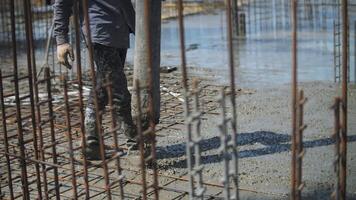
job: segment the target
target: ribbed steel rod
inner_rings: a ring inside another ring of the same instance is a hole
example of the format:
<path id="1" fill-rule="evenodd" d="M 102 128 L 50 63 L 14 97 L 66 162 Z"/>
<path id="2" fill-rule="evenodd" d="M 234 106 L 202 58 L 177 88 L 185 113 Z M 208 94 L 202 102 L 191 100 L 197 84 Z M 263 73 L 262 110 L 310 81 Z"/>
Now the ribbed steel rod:
<path id="1" fill-rule="evenodd" d="M 179 28 L 180 46 L 181 62 L 182 84 L 183 86 L 184 100 L 184 108 L 185 118 L 187 119 L 190 114 L 189 99 L 188 95 L 189 91 L 188 83 L 187 70 L 186 62 L 185 41 L 185 32 L 183 10 L 183 0 L 178 0 L 177 3 L 178 16 Z M 186 123 L 187 131 L 187 143 L 186 147 L 187 163 L 188 170 L 190 174 L 193 171 L 193 157 L 192 153 L 193 153 L 192 149 L 189 144 L 192 139 L 192 134 L 191 136 L 192 128 L 192 127 L 190 123 Z M 194 180 L 192 175 L 191 174 L 189 176 L 189 199 L 193 199 L 194 195 Z"/>
<path id="2" fill-rule="evenodd" d="M 156 126 L 154 117 L 154 113 L 153 90 L 153 86 L 154 82 L 153 78 L 152 47 L 152 37 L 150 24 L 151 20 L 151 0 L 144 0 L 144 4 L 145 28 L 147 40 L 146 39 L 147 45 L 147 56 L 148 62 L 147 60 L 148 66 L 148 94 L 149 92 L 148 101 L 149 126 L 150 132 L 148 138 L 150 145 L 150 155 L 152 160 L 151 165 L 153 172 L 153 183 L 154 195 L 154 199 L 159 200 L 159 193 L 158 172 L 156 158 L 156 139 L 155 126 Z"/>
<path id="3" fill-rule="evenodd" d="M 234 195 L 236 199 L 239 199 L 239 193 L 237 188 L 239 187 L 238 182 L 238 163 L 237 130 L 237 120 L 236 101 L 236 97 L 235 74 L 234 54 L 233 41 L 233 31 L 232 24 L 233 26 L 232 17 L 232 4 L 231 0 L 226 0 L 226 8 L 227 30 L 227 40 L 228 54 L 228 58 L 230 77 L 231 100 L 232 108 L 232 121 L 231 121 L 233 132 L 231 135 L 233 147 L 232 165 L 233 169 L 231 170 L 237 175 L 232 177 L 232 180 L 236 189 L 235 188 L 235 193 Z"/>
<path id="4" fill-rule="evenodd" d="M 21 175 L 22 191 L 23 199 L 28 200 L 30 199 L 30 196 L 28 186 L 27 167 L 27 163 L 25 159 L 25 151 L 23 131 L 21 115 L 21 107 L 19 95 L 18 69 L 17 62 L 17 53 L 16 36 L 15 13 L 14 5 L 14 1 L 9 1 L 11 2 L 10 6 L 11 18 L 12 43 L 13 57 L 13 68 L 15 92 L 16 108 L 17 133 L 18 141 L 20 152 L 20 159 L 19 159 L 21 170 Z M 40 172 L 39 167 L 40 166 L 36 165 L 36 173 L 38 181 L 42 180 L 40 178 Z M 39 184 L 39 196 L 41 196 L 41 187 L 40 182 L 38 182 Z M 36 147 L 35 150 L 36 149 L 35 155 L 38 156 Z M 33 103 L 33 101 L 30 102 Z"/>
<path id="5" fill-rule="evenodd" d="M 73 15 L 75 34 L 75 57 L 77 73 L 78 95 L 78 100 L 80 119 L 81 144 L 83 157 L 83 170 L 84 174 L 83 175 L 85 191 L 85 197 L 87 200 L 90 196 L 90 190 L 88 182 L 89 182 L 88 175 L 88 163 L 87 159 L 85 155 L 85 150 L 87 145 L 86 142 L 86 136 L 84 120 L 85 120 L 84 112 L 83 93 L 82 69 L 81 56 L 81 28 L 79 23 L 80 17 L 79 15 L 80 11 L 80 0 L 75 0 L 74 2 L 74 6 L 73 10 L 74 16 Z"/>
<path id="6" fill-rule="evenodd" d="M 291 199 L 297 199 L 296 196 L 297 191 L 296 190 L 296 151 L 297 117 L 297 104 L 296 106 L 297 98 L 297 93 L 298 89 L 297 82 L 297 0 L 291 0 L 291 10 L 292 32 L 291 31 L 292 38 L 292 45 L 291 49 L 292 55 L 292 70 L 291 68 L 292 74 L 292 82 L 291 86 L 292 106 L 291 104 L 292 110 L 292 144 L 291 148 L 292 153 L 291 166 Z"/>
<path id="7" fill-rule="evenodd" d="M 57 153 L 56 140 L 56 136 L 54 124 L 54 118 L 52 98 L 52 88 L 50 72 L 50 68 L 46 66 L 44 73 L 45 74 L 44 79 L 47 80 L 46 83 L 47 92 L 48 96 L 48 115 L 50 126 L 50 131 L 52 147 L 52 159 L 54 164 L 58 164 Z M 58 200 L 60 199 L 60 186 L 58 176 L 58 168 L 54 167 L 53 170 L 54 175 L 55 191 L 55 198 Z"/>
<path id="8" fill-rule="evenodd" d="M 336 96 L 334 106 L 333 105 L 334 114 L 334 132 L 332 136 L 335 142 L 334 164 L 334 170 L 336 177 L 335 181 L 334 190 L 331 196 L 332 199 L 335 200 L 340 200 L 340 152 L 340 134 L 341 130 L 340 125 L 340 108 L 341 100 L 338 96 L 337 98 Z"/>
<path id="9" fill-rule="evenodd" d="M 41 160 L 45 161 L 45 155 L 43 147 L 44 143 L 43 138 L 42 129 L 40 125 L 41 119 L 41 112 L 39 104 L 38 90 L 37 79 L 37 73 L 35 56 L 33 28 L 32 23 L 32 17 L 31 0 L 23 0 L 25 8 L 24 7 L 25 13 L 26 39 L 27 45 L 27 53 L 28 65 L 29 81 L 31 88 L 30 87 L 31 98 L 35 98 L 31 101 L 34 101 L 36 106 L 36 113 L 33 108 L 33 112 L 36 119 L 34 117 L 32 121 L 33 125 L 33 129 L 34 141 L 37 134 L 39 138 L 39 150 L 40 154 L 39 156 Z M 44 198 L 49 200 L 48 194 L 48 190 L 47 171 L 45 165 L 41 165 L 42 169 L 43 186 L 44 192 Z"/>
<path id="10" fill-rule="evenodd" d="M 113 104 L 113 99 L 112 84 L 111 82 L 107 84 L 108 103 L 110 112 L 111 122 L 111 128 L 112 136 L 114 141 L 115 155 L 119 154 L 120 150 L 119 147 L 117 130 L 119 130 L 121 126 L 121 123 L 117 124 L 117 121 L 115 113 L 115 108 Z M 122 171 L 121 162 L 120 156 L 117 156 L 116 161 L 116 168 L 118 175 L 117 173 L 119 180 L 119 189 L 120 199 L 124 200 L 124 176 Z M 107 82 L 109 81 L 108 79 Z"/>
<path id="11" fill-rule="evenodd" d="M 7 172 L 8 184 L 10 195 L 10 199 L 14 199 L 14 194 L 12 180 L 12 171 L 10 158 L 8 154 L 9 153 L 8 134 L 7 130 L 6 113 L 6 108 L 4 100 L 4 94 L 2 70 L 0 70 L 0 95 L 2 119 L 2 127 L 3 133 L 4 139 L 3 137 L 5 151 L 6 153 L 5 155 L 7 167 Z"/>
<path id="12" fill-rule="evenodd" d="M 348 5 L 348 0 L 341 0 L 341 4 L 342 26 L 342 96 L 341 123 L 341 153 L 341 167 L 340 186 L 341 190 L 340 192 L 340 196 L 342 200 L 346 199 L 346 185 L 347 179 L 346 181 L 347 171 L 347 122 L 348 124 L 347 115 L 347 106 L 348 102 L 347 98 L 348 92 L 348 84 L 347 86 L 348 78 L 348 71 L 349 53 L 348 48 L 349 40 L 348 36 L 349 36 Z"/>
<path id="13" fill-rule="evenodd" d="M 65 115 L 66 121 L 66 133 L 68 144 L 68 152 L 70 159 L 71 173 L 72 189 L 73 193 L 73 197 L 74 199 L 78 199 L 77 178 L 76 176 L 75 163 L 74 155 L 73 144 L 71 124 L 71 118 L 68 94 L 68 90 L 67 79 L 63 74 L 61 78 L 63 81 L 64 97 L 65 111 L 66 117 Z"/>
<path id="14" fill-rule="evenodd" d="M 98 99 L 97 88 L 96 75 L 94 62 L 93 51 L 93 47 L 91 39 L 90 21 L 88 12 L 89 10 L 89 0 L 82 0 L 83 14 L 84 19 L 85 23 L 84 30 L 85 28 L 87 46 L 88 48 L 88 56 L 90 69 L 90 73 L 92 81 L 92 91 L 95 109 L 96 117 L 96 130 L 99 136 L 100 155 L 101 157 L 104 176 L 106 188 L 107 195 L 107 199 L 111 200 L 111 190 L 109 177 L 108 172 L 108 167 L 106 162 L 105 161 L 105 145 L 103 139 L 103 131 L 101 127 L 102 123 L 101 118 L 101 114 L 99 108 Z"/>

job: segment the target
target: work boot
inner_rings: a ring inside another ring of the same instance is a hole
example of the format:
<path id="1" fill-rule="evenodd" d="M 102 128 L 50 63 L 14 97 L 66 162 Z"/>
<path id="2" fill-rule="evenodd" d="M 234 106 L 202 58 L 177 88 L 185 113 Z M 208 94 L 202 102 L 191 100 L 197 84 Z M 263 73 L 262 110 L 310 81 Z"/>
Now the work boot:
<path id="1" fill-rule="evenodd" d="M 100 148 L 99 141 L 95 140 L 88 140 L 86 145 L 85 152 L 84 151 L 85 157 L 89 160 L 101 160 L 100 152 Z"/>
<path id="2" fill-rule="evenodd" d="M 85 137 L 86 143 L 86 147 L 84 153 L 87 159 L 90 160 L 99 160 L 101 159 L 100 152 L 100 148 L 99 139 L 97 131 L 97 124 L 96 119 L 95 112 L 93 108 L 87 107 L 85 111 L 85 129 L 86 133 Z"/>

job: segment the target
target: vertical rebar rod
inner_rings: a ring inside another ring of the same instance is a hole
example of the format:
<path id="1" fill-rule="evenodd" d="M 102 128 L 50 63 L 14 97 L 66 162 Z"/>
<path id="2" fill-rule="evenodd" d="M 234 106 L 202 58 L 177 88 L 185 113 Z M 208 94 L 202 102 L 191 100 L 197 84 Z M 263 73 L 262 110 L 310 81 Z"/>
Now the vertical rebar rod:
<path id="1" fill-rule="evenodd" d="M 334 112 L 334 129 L 333 138 L 335 142 L 335 147 L 334 160 L 335 158 L 333 165 L 334 163 L 334 171 L 336 176 L 334 188 L 334 192 L 332 193 L 331 198 L 335 200 L 340 200 L 340 104 L 341 100 L 338 96 L 337 98 L 336 96 L 334 106 L 333 105 Z"/>
<path id="2" fill-rule="evenodd" d="M 32 88 L 29 89 L 34 91 L 31 92 L 31 96 L 34 96 L 34 100 L 36 107 L 36 113 L 33 109 L 34 117 L 32 121 L 33 125 L 33 129 L 34 136 L 37 132 L 39 139 L 39 151 L 40 153 L 39 158 L 43 161 L 45 161 L 44 143 L 43 138 L 42 129 L 40 125 L 41 119 L 41 112 L 39 102 L 38 92 L 37 77 L 36 63 L 35 58 L 35 54 L 33 36 L 32 17 L 31 0 L 24 0 L 25 20 L 26 31 L 27 53 L 27 57 L 29 72 L 28 70 L 29 76 L 29 83 L 31 80 L 34 85 L 30 84 Z M 47 173 L 46 166 L 43 164 L 41 165 L 42 169 L 43 187 L 44 191 L 45 199 L 48 199 L 48 188 Z"/>
<path id="3" fill-rule="evenodd" d="M 156 158 L 156 145 L 155 122 L 153 95 L 153 86 L 154 82 L 153 77 L 152 48 L 152 37 L 150 24 L 151 18 L 151 0 L 145 0 L 144 3 L 145 28 L 147 40 L 146 39 L 147 45 L 147 56 L 148 62 L 147 60 L 148 66 L 148 90 L 149 94 L 148 101 L 149 125 L 151 132 L 149 138 L 152 162 L 153 178 L 154 199 L 159 200 L 158 172 Z"/>
<path id="4" fill-rule="evenodd" d="M 30 199 L 29 191 L 28 187 L 27 170 L 27 163 L 25 159 L 25 148 L 24 144 L 23 131 L 21 117 L 21 108 L 19 96 L 19 88 L 18 75 L 17 56 L 16 35 L 15 14 L 14 1 L 10 1 L 11 22 L 12 42 L 13 63 L 14 85 L 15 89 L 16 111 L 17 131 L 18 143 L 20 151 L 20 159 L 21 175 L 22 191 L 23 199 L 28 200 Z M 36 165 L 36 171 L 37 179 L 41 180 L 40 179 L 40 174 L 39 167 L 40 166 Z M 39 187 L 39 194 L 41 194 L 40 189 L 41 191 L 41 187 Z M 35 149 L 35 153 L 37 156 L 37 149 Z"/>
<path id="5" fill-rule="evenodd" d="M 232 167 L 233 172 L 237 173 L 235 174 L 237 175 L 233 177 L 233 182 L 236 189 L 234 194 L 237 200 L 238 198 L 239 200 L 238 185 L 238 166 L 237 133 L 237 122 L 236 101 L 236 96 L 235 75 L 234 57 L 233 38 L 232 20 L 231 5 L 231 0 L 226 0 L 226 7 L 227 29 L 227 40 L 228 54 L 228 58 L 230 77 L 231 100 L 232 110 L 232 128 L 233 132 L 231 136 L 233 143 Z"/>
<path id="6" fill-rule="evenodd" d="M 354 23 L 354 82 L 356 85 L 356 20 Z"/>
<path id="7" fill-rule="evenodd" d="M 229 179 L 230 175 L 229 176 L 230 168 L 229 163 L 230 159 L 228 151 L 228 143 L 229 139 L 227 133 L 227 128 L 226 107 L 226 100 L 225 89 L 224 87 L 221 91 L 221 96 L 219 100 L 220 106 L 222 110 L 221 111 L 221 116 L 222 120 L 220 125 L 219 123 L 221 147 L 220 152 L 222 156 L 224 168 L 224 173 L 223 182 L 222 180 L 224 187 L 224 198 L 229 200 L 231 195 L 230 190 L 230 183 Z"/>
<path id="8" fill-rule="evenodd" d="M 87 46 L 88 48 L 88 57 L 89 61 L 90 71 L 92 82 L 92 94 L 94 99 L 94 103 L 96 116 L 96 127 L 99 137 L 100 155 L 102 160 L 102 164 L 105 182 L 106 187 L 107 197 L 110 200 L 111 200 L 111 188 L 109 179 L 107 162 L 105 162 L 105 153 L 103 137 L 103 131 L 101 127 L 102 122 L 101 119 L 101 112 L 99 109 L 97 90 L 96 74 L 95 69 L 93 53 L 93 47 L 91 39 L 90 21 L 89 16 L 89 5 L 88 0 L 82 0 L 83 13 L 85 26 L 84 27 L 86 35 Z"/>
<path id="9" fill-rule="evenodd" d="M 189 118 L 190 112 L 189 101 L 188 92 L 189 94 L 189 89 L 187 81 L 188 77 L 187 78 L 187 73 L 185 45 L 185 31 L 183 15 L 183 0 L 178 0 L 177 3 L 178 15 L 179 29 L 180 45 L 181 63 L 182 79 L 184 98 L 184 102 L 185 106 L 184 107 L 185 119 Z M 187 129 L 187 143 L 186 147 L 187 163 L 188 170 L 190 174 L 189 179 L 189 199 L 193 199 L 194 195 L 194 181 L 193 177 L 191 173 L 193 169 L 193 163 L 192 150 L 189 144 L 192 139 L 191 131 L 192 128 L 190 123 L 186 123 Z"/>
<path id="10" fill-rule="evenodd" d="M 4 100 L 3 80 L 2 76 L 2 72 L 0 69 L 0 95 L 2 119 L 2 127 L 4 139 L 3 142 L 4 140 L 5 155 L 7 167 L 7 172 L 8 184 L 10 195 L 10 199 L 14 199 L 14 194 L 12 180 L 12 171 L 10 158 L 8 154 L 9 154 L 8 134 L 7 130 L 6 115 L 6 108 Z"/>
<path id="11" fill-rule="evenodd" d="M 292 106 L 291 104 L 292 110 L 292 144 L 291 148 L 292 153 L 291 166 L 291 199 L 296 199 L 296 145 L 297 123 L 297 108 L 296 104 L 297 100 L 297 92 L 298 88 L 297 83 L 297 0 L 291 0 L 291 9 L 292 15 L 291 13 L 292 29 L 292 48 L 292 70 L 291 68 L 292 74 L 292 85 L 291 90 L 292 94 Z"/>
<path id="12" fill-rule="evenodd" d="M 83 87 L 82 74 L 81 53 L 81 37 L 80 39 L 81 32 L 81 28 L 79 24 L 79 8 L 80 0 L 75 0 L 74 3 L 74 9 L 73 7 L 74 14 L 73 18 L 74 16 L 75 40 L 75 47 L 76 55 L 75 53 L 76 59 L 77 76 L 78 92 L 78 101 L 80 116 L 81 143 L 83 158 L 83 175 L 85 191 L 85 197 L 87 200 L 90 196 L 90 192 L 88 174 L 88 162 L 85 153 L 86 145 L 87 147 L 86 141 L 85 122 L 83 98 Z"/>
<path id="13" fill-rule="evenodd" d="M 37 161 L 40 157 L 43 161 L 44 159 L 42 148 L 39 151 L 37 142 L 37 124 L 40 123 L 38 116 L 35 111 L 34 105 L 38 103 L 38 99 L 37 76 L 36 67 L 35 52 L 33 40 L 32 16 L 31 1 L 29 0 L 23 0 L 24 8 L 25 23 L 26 41 L 27 47 L 26 49 L 27 57 L 28 79 L 30 95 L 31 106 L 32 122 L 32 126 L 33 142 L 35 153 L 35 157 Z M 44 184 L 45 196 L 48 200 L 48 192 L 47 185 L 46 172 L 45 165 L 42 165 Z M 37 174 L 37 187 L 38 193 L 40 200 L 42 197 L 42 192 L 40 174 Z M 39 136 L 42 141 L 41 134 L 40 136 Z M 38 163 L 34 164 L 38 166 Z M 41 152 L 40 156 L 39 152 Z"/>
<path id="14" fill-rule="evenodd" d="M 298 105 L 297 114 L 297 123 L 298 125 L 296 139 L 296 185 L 297 189 L 296 194 L 296 199 L 300 199 L 302 198 L 301 194 L 302 188 L 303 190 L 304 185 L 302 181 L 302 169 L 303 159 L 305 152 L 303 142 L 303 133 L 307 126 L 304 123 L 304 105 L 306 101 L 306 99 L 304 96 L 304 91 L 300 90 L 298 97 L 297 107 Z"/>
<path id="15" fill-rule="evenodd" d="M 239 15 L 238 0 L 231 0 L 232 6 L 231 5 L 232 11 L 232 22 L 233 26 L 232 28 L 233 32 L 233 36 L 235 37 L 239 36 L 240 32 L 239 33 L 240 29 Z"/>
<path id="16" fill-rule="evenodd" d="M 70 162 L 72 185 L 73 197 L 74 199 L 78 199 L 78 195 L 77 184 L 76 176 L 75 163 L 73 146 L 72 135 L 71 119 L 70 112 L 70 107 L 69 102 L 68 93 L 67 76 L 66 78 L 63 74 L 61 77 L 61 78 L 63 81 L 64 97 L 66 124 L 66 129 L 65 133 L 67 137 L 68 143 L 68 153 L 70 157 Z"/>
<path id="17" fill-rule="evenodd" d="M 114 145 L 115 151 L 115 155 L 113 156 L 117 156 L 116 161 L 116 166 L 118 175 L 119 183 L 119 189 L 120 199 L 125 199 L 124 196 L 124 176 L 122 172 L 121 161 L 120 156 L 118 156 L 120 149 L 119 151 L 118 135 L 117 133 L 121 126 L 121 123 L 117 124 L 117 119 L 115 113 L 116 112 L 113 103 L 113 99 L 112 84 L 111 82 L 107 84 L 108 103 L 109 107 L 111 120 L 111 132 L 113 136 Z"/>
<path id="18" fill-rule="evenodd" d="M 202 113 L 200 107 L 199 98 L 200 90 L 198 87 L 198 80 L 194 78 L 193 83 L 192 91 L 193 101 L 193 111 L 191 116 L 192 118 L 191 123 L 193 124 L 194 134 L 192 143 L 194 147 L 194 158 L 195 156 L 194 164 L 193 173 L 197 176 L 195 194 L 197 198 L 202 199 L 204 198 L 204 193 L 206 189 L 203 184 L 203 167 L 201 164 L 201 147 L 200 143 L 202 139 L 201 138 L 201 119 Z"/>
<path id="19" fill-rule="evenodd" d="M 39 100 L 38 95 L 35 95 L 36 113 L 36 123 L 37 131 L 39 138 L 39 142 L 40 160 L 42 161 L 46 161 L 45 154 L 44 141 L 43 139 L 44 137 L 41 122 L 42 122 L 41 113 L 41 108 L 40 110 L 41 105 L 39 102 Z M 48 193 L 47 174 L 46 164 L 41 164 L 42 172 L 43 183 L 44 193 L 44 197 L 45 199 L 49 199 Z M 38 88 L 37 83 L 34 83 L 35 86 L 33 87 Z"/>
<path id="20" fill-rule="evenodd" d="M 348 0 L 341 0 L 342 25 L 342 50 L 343 48 L 342 55 L 342 97 L 341 130 L 341 165 L 342 165 L 341 169 L 340 186 L 341 190 L 340 193 L 341 199 L 346 199 L 346 186 L 347 164 L 347 109 L 347 103 L 348 87 L 347 83 L 348 79 L 348 52 L 349 54 L 348 47 L 348 32 L 349 28 L 348 17 Z"/>
<path id="21" fill-rule="evenodd" d="M 52 159 L 54 164 L 58 164 L 56 145 L 55 145 L 57 141 L 56 140 L 54 124 L 54 118 L 52 98 L 52 89 L 50 72 L 50 68 L 46 67 L 44 72 L 45 74 L 44 79 L 47 80 L 46 83 L 48 97 L 48 115 L 50 126 L 50 130 L 52 149 Z M 60 199 L 60 187 L 58 175 L 58 168 L 54 167 L 53 170 L 54 175 L 55 193 L 55 198 L 58 200 Z"/>

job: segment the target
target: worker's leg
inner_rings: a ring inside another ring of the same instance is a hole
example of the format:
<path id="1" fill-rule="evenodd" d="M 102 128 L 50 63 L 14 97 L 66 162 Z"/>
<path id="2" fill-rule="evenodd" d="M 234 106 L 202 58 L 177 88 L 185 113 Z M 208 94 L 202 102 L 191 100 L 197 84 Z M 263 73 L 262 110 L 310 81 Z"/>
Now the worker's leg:
<path id="1" fill-rule="evenodd" d="M 98 105 L 98 109 L 100 112 L 105 110 L 105 105 L 106 107 L 108 101 L 107 92 L 105 87 L 103 87 L 105 83 L 106 75 L 110 73 L 111 69 L 109 59 L 111 59 L 115 53 L 106 47 L 98 44 L 93 44 L 94 55 L 94 59 L 96 66 L 96 89 Z M 87 148 L 86 152 L 89 157 L 93 158 L 97 158 L 99 155 L 99 139 L 97 127 L 96 112 L 94 98 L 94 93 L 92 88 L 88 101 L 88 104 L 85 111 L 85 124 Z"/>
<path id="2" fill-rule="evenodd" d="M 131 95 L 128 89 L 127 84 L 127 80 L 124 71 L 124 66 L 126 57 L 127 49 L 118 49 L 119 53 L 118 59 L 121 59 L 116 61 L 112 71 L 113 71 L 112 75 L 113 87 L 113 102 L 115 109 L 116 116 L 118 120 L 118 123 L 121 123 L 123 132 L 128 139 L 128 146 L 134 145 L 136 140 L 135 138 L 137 134 L 136 131 L 136 127 L 133 122 L 131 111 Z"/>

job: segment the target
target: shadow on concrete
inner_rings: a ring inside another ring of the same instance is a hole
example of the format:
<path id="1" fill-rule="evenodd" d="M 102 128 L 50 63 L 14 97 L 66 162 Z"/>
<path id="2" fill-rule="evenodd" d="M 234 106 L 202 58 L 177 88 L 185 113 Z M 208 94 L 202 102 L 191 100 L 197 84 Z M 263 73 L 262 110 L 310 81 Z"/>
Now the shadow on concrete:
<path id="1" fill-rule="evenodd" d="M 239 158 L 245 158 L 254 157 L 284 152 L 290 151 L 291 143 L 290 145 L 291 136 L 286 134 L 280 134 L 272 132 L 262 131 L 256 131 L 258 132 L 246 133 L 242 133 L 238 135 L 238 146 L 249 145 L 259 143 L 265 146 L 261 148 L 256 149 L 246 150 L 239 151 Z M 185 142 L 181 143 L 163 147 L 157 147 L 157 159 L 161 159 L 178 158 L 184 156 L 186 151 L 186 146 Z M 202 152 L 218 149 L 220 146 L 220 139 L 218 136 L 207 139 L 201 141 L 201 148 Z M 334 143 L 332 138 L 324 138 L 310 141 L 304 141 L 304 148 L 312 148 L 331 145 Z M 205 164 L 221 162 L 222 158 L 221 158 L 220 154 L 206 155 L 201 156 L 202 164 Z M 186 168 L 187 164 L 185 158 L 184 160 L 180 159 L 173 162 L 169 167 L 182 168 Z M 356 142 L 356 135 L 348 136 L 348 142 Z"/>

